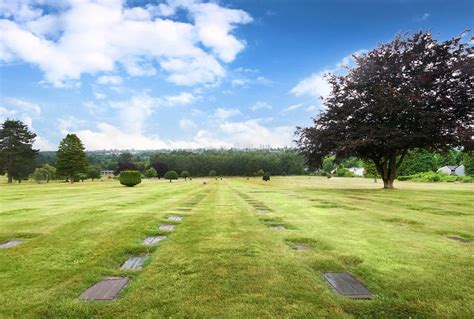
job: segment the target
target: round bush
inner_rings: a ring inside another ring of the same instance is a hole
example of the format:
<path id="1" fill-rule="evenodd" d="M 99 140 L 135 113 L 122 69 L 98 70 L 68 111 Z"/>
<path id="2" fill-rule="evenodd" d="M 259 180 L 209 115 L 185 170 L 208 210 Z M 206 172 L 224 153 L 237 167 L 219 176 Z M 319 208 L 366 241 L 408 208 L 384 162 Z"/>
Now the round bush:
<path id="1" fill-rule="evenodd" d="M 133 170 L 126 170 L 128 171 L 123 171 L 120 173 L 119 180 L 121 184 L 130 187 L 134 186 L 140 183 L 141 183 L 141 175 L 139 171 Z"/>
<path id="2" fill-rule="evenodd" d="M 268 172 L 264 173 L 264 174 L 262 178 L 264 181 L 269 181 L 270 179 L 270 174 L 271 173 Z"/>

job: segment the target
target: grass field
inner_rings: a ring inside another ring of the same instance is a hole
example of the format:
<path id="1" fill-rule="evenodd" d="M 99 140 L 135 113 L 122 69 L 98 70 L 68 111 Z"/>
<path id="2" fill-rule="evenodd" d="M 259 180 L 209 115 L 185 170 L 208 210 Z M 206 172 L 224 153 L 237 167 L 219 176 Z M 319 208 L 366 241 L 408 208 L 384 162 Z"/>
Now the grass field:
<path id="1" fill-rule="evenodd" d="M 232 178 L 221 180 L 208 180 L 206 186 L 200 178 L 185 182 L 146 181 L 134 188 L 126 188 L 114 181 L 77 183 L 72 185 L 62 183 L 9 185 L 2 183 L 0 187 L 0 243 L 15 238 L 26 239 L 22 245 L 0 250 L 0 318 L 17 317 L 98 317 L 113 318 L 150 317 L 273 317 L 327 317 L 426 318 L 430 317 L 474 318 L 474 243 L 463 243 L 447 238 L 450 234 L 474 240 L 474 185 L 396 182 L 397 191 L 385 191 L 368 179 L 330 179 L 301 177 L 273 178 L 268 184 L 258 179 Z M 324 271 L 349 271 L 375 294 L 374 300 L 353 300 L 333 294 L 321 276 Z M 131 280 L 117 300 L 110 302 L 83 302 L 77 297 L 94 283 L 107 276 L 127 276 Z M 187 216 L 169 237 L 154 248 L 144 247 L 140 242 L 148 235 L 159 234 L 157 226 L 169 213 Z M 152 256 L 142 271 L 120 271 L 120 265 L 130 256 L 147 252 Z M 248 202 L 254 199 L 272 210 L 263 216 Z M 312 248 L 308 252 L 292 249 L 292 243 L 306 243 Z M 285 225 L 288 231 L 273 231 L 270 225 Z M 191 211 L 179 211 L 189 206 Z"/>

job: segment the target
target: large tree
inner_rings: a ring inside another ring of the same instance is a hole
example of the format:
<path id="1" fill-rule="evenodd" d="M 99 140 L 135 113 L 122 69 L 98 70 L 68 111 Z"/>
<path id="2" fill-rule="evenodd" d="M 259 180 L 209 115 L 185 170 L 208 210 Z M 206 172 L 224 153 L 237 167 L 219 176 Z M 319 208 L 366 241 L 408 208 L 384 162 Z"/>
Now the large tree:
<path id="1" fill-rule="evenodd" d="M 19 181 L 28 177 L 34 170 L 34 157 L 38 154 L 38 150 L 33 149 L 32 146 L 37 135 L 29 130 L 27 125 L 17 120 L 7 120 L 2 123 L 0 130 L 0 170 L 6 172 L 8 176 L 8 183 L 12 183 L 13 179 L 18 179 Z"/>
<path id="2" fill-rule="evenodd" d="M 82 143 L 78 137 L 74 134 L 68 134 L 60 143 L 59 148 L 57 152 L 57 174 L 61 176 L 67 177 L 72 184 L 74 181 L 74 176 L 81 173 L 85 174 L 87 173 L 88 163 L 87 157 L 84 151 L 84 147 Z"/>
<path id="3" fill-rule="evenodd" d="M 418 148 L 436 151 L 444 151 L 455 146 L 463 145 L 470 150 L 473 145 L 473 96 L 474 54 L 472 44 L 461 44 L 462 35 L 443 42 L 436 41 L 429 32 L 419 32 L 414 34 L 398 36 L 389 43 L 380 45 L 375 49 L 361 56 L 354 56 L 356 66 L 348 71 L 346 75 L 328 75 L 332 93 L 323 102 L 327 109 L 314 118 L 314 127 L 297 129 L 299 149 L 311 166 L 320 167 L 324 156 L 332 153 L 338 160 L 352 156 L 373 161 L 384 183 L 384 188 L 393 188 L 393 182 L 397 174 L 397 170 L 409 150 Z"/>

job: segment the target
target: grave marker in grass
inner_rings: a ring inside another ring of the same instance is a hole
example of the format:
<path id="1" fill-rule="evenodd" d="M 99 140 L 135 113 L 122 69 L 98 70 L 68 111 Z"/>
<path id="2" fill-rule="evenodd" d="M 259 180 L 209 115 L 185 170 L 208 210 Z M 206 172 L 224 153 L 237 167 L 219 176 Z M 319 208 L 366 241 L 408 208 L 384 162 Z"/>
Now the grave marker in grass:
<path id="1" fill-rule="evenodd" d="M 119 292 L 123 289 L 128 282 L 128 278 L 124 277 L 107 277 L 86 290 L 85 292 L 81 294 L 79 298 L 83 300 L 114 300 L 117 296 Z"/>
<path id="2" fill-rule="evenodd" d="M 345 272 L 328 272 L 322 274 L 332 290 L 337 294 L 350 298 L 357 299 L 372 299 L 373 297 L 372 293 L 358 280 L 349 273 Z"/>
<path id="3" fill-rule="evenodd" d="M 270 228 L 275 231 L 283 231 L 287 230 L 287 228 L 283 226 L 279 225 L 275 226 L 271 226 Z"/>
<path id="4" fill-rule="evenodd" d="M 172 216 L 168 216 L 167 219 L 167 220 L 180 222 L 181 220 L 182 222 L 183 218 L 182 216 L 174 215 L 170 215 Z"/>
<path id="5" fill-rule="evenodd" d="M 167 236 L 151 236 L 153 237 L 148 237 L 144 239 L 143 244 L 146 245 L 150 246 L 158 244 L 161 241 L 167 238 L 165 237 Z"/>
<path id="6" fill-rule="evenodd" d="M 125 270 L 141 270 L 143 267 L 143 263 L 150 257 L 145 255 L 146 256 L 139 256 L 131 257 L 125 261 L 122 265 L 120 269 Z"/>
<path id="7" fill-rule="evenodd" d="M 12 240 L 0 244 L 0 249 L 4 249 L 13 247 L 19 245 L 23 243 L 23 240 Z"/>
<path id="8" fill-rule="evenodd" d="M 176 226 L 174 225 L 165 224 L 162 224 L 159 226 L 159 230 L 164 231 L 170 232 L 174 230 Z"/>

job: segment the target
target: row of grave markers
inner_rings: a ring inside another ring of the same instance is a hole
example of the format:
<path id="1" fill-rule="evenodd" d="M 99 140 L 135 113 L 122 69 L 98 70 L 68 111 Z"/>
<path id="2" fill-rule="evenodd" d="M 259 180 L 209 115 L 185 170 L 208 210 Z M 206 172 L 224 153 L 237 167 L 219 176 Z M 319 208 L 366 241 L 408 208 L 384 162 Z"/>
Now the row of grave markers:
<path id="1" fill-rule="evenodd" d="M 105 277 L 104 279 L 90 287 L 80 295 L 79 299 L 89 301 L 108 301 L 116 299 L 121 290 L 128 284 L 129 279 L 126 277 Z M 120 269 L 123 270 L 136 270 L 134 271 L 142 270 L 144 264 L 150 257 L 148 254 L 143 256 L 133 256 L 128 258 L 122 265 Z M 146 237 L 141 244 L 148 246 L 155 246 L 168 237 L 164 235 L 160 235 L 158 236 L 154 236 Z M 175 230 L 176 225 L 170 224 L 161 224 L 157 227 L 159 231 L 170 233 Z M 170 215 L 165 219 L 175 222 L 180 222 L 185 218 L 180 215 Z M 201 199 L 189 202 L 185 204 L 192 205 L 197 204 Z M 178 211 L 191 211 L 191 208 L 177 208 Z"/>
<path id="2" fill-rule="evenodd" d="M 367 289 L 363 283 L 358 280 L 348 272 L 325 272 L 321 274 L 333 292 L 339 295 L 355 299 L 371 299 L 375 296 Z M 261 202 L 251 198 L 247 195 L 240 192 L 238 193 L 245 201 L 253 206 L 258 214 L 266 214 L 271 212 L 271 209 Z M 293 247 L 294 249 L 303 251 L 310 250 L 309 246 L 302 243 L 293 243 Z M 275 231 L 284 231 L 288 229 L 282 225 L 273 225 L 269 228 Z"/>

